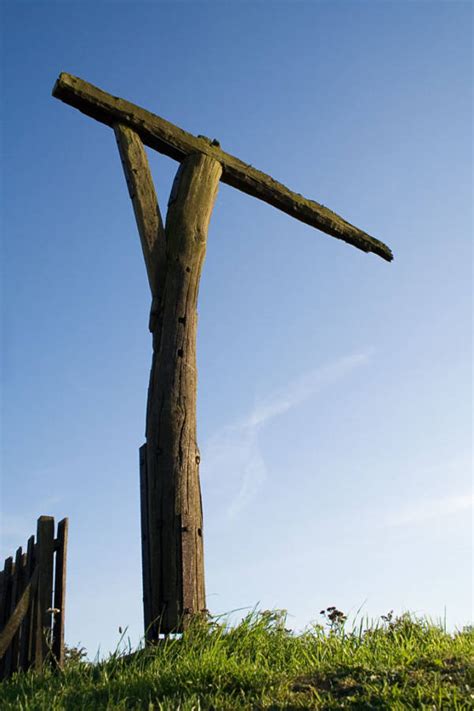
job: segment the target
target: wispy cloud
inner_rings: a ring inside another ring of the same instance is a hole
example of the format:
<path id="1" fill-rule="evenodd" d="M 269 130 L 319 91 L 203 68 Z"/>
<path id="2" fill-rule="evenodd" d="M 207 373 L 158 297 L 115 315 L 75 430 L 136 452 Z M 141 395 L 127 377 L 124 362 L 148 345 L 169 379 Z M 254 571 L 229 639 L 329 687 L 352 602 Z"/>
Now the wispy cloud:
<path id="1" fill-rule="evenodd" d="M 457 495 L 449 495 L 444 497 L 419 501 L 413 504 L 411 504 L 392 514 L 386 519 L 386 525 L 391 526 L 403 526 L 423 523 L 429 520 L 440 518 L 466 511 L 471 510 L 473 505 L 473 497 L 471 492 Z"/>
<path id="2" fill-rule="evenodd" d="M 369 359 L 369 353 L 363 353 L 344 357 L 328 365 L 310 371 L 290 383 L 284 388 L 272 394 L 260 403 L 255 406 L 249 417 L 244 420 L 243 425 L 249 427 L 258 427 L 265 424 L 271 419 L 287 411 L 313 396 L 322 389 L 337 381 L 356 368 L 367 363 Z"/>
<path id="3" fill-rule="evenodd" d="M 239 422 L 222 427 L 209 440 L 203 449 L 204 474 L 212 483 L 213 487 L 225 488 L 227 492 L 219 492 L 221 496 L 225 493 L 231 502 L 227 509 L 227 515 L 234 519 L 253 500 L 267 476 L 266 465 L 259 446 L 259 434 L 264 426 L 272 420 L 313 397 L 319 392 L 370 361 L 370 352 L 365 352 L 343 357 L 327 365 L 311 370 L 255 404 L 254 408 Z"/>

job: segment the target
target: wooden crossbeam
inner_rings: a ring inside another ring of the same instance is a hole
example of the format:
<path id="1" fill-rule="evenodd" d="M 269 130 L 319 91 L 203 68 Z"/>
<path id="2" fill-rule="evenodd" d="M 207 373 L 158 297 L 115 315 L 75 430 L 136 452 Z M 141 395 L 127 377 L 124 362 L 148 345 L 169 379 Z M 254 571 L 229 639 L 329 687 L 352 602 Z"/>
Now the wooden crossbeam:
<path id="1" fill-rule="evenodd" d="M 66 73 L 61 73 L 53 89 L 53 96 L 76 108 L 87 115 L 111 127 L 118 124 L 129 127 L 139 135 L 144 144 L 180 162 L 187 156 L 194 153 L 203 153 L 218 161 L 222 167 L 222 181 L 277 208 L 298 220 L 346 242 L 365 252 L 372 252 L 387 261 L 393 260 L 393 254 L 387 245 L 354 226 L 326 207 L 291 190 L 268 175 L 222 150 L 217 142 L 204 137 L 194 136 L 162 118 L 130 102 L 110 94 L 79 78 Z"/>

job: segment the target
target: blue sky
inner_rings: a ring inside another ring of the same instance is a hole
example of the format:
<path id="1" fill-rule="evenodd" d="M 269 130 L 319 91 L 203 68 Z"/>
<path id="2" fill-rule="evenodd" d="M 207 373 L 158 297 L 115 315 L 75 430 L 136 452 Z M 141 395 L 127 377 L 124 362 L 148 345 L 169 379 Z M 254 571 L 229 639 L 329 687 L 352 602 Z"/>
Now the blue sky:
<path id="1" fill-rule="evenodd" d="M 288 609 L 288 625 L 300 630 L 329 605 L 375 618 L 391 609 L 445 618 L 452 629 L 471 619 L 471 381 L 472 5 L 466 2 L 199 2 L 3 2 L 2 383 L 1 555 L 5 558 L 28 539 L 40 514 L 70 517 L 67 642 L 86 646 L 90 655 L 115 648 L 122 625 L 135 645 L 142 631 L 138 474 L 138 448 L 142 444 L 151 343 L 147 329 L 150 295 L 134 219 L 112 131 L 50 96 L 58 72 L 66 71 L 147 108 L 191 132 L 218 138 L 223 148 L 303 194 L 326 205 L 393 248 L 392 265 L 323 234 L 228 186 L 221 185 L 211 224 L 199 304 L 198 365 L 198 427 L 204 507 L 208 606 L 214 614 L 254 606 Z M 149 156 L 163 212 L 177 163 L 153 153 Z"/>

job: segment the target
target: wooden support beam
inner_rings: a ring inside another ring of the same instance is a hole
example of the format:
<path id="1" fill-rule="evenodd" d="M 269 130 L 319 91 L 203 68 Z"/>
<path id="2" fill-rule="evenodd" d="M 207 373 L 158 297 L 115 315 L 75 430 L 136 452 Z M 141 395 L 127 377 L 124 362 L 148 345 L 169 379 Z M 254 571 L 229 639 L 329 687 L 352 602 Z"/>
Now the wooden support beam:
<path id="1" fill-rule="evenodd" d="M 147 520 L 149 572 L 144 591 L 150 590 L 145 613 L 153 623 L 147 630 L 147 640 L 156 640 L 158 633 L 180 632 L 192 615 L 203 613 L 206 607 L 205 600 L 203 548 L 203 529 L 199 469 L 200 458 L 196 430 L 196 408 L 197 386 L 196 357 L 197 305 L 200 276 L 206 250 L 208 226 L 222 171 L 219 162 L 204 154 L 194 154 L 187 157 L 181 165 L 171 194 L 166 221 L 166 239 L 167 265 L 166 278 L 160 301 L 160 309 L 153 334 L 153 359 L 148 395 L 145 460 L 142 466 L 142 477 L 146 473 L 146 491 L 142 491 L 142 503 L 146 494 L 148 501 L 142 515 Z"/>
<path id="2" fill-rule="evenodd" d="M 148 161 L 144 147 L 140 138 L 136 132 L 121 124 L 114 124 L 114 130 L 127 184 L 135 215 L 150 286 L 151 291 L 154 297 L 158 297 L 158 290 L 162 284 L 164 276 L 165 250 L 165 241 L 164 228 Z"/>
<path id="3" fill-rule="evenodd" d="M 372 252 L 390 262 L 393 258 L 390 248 L 380 241 L 354 226 L 329 209 L 292 191 L 265 173 L 261 172 L 231 155 L 222 151 L 217 141 L 212 141 L 203 137 L 196 137 L 162 118 L 128 101 L 111 95 L 83 80 L 66 73 L 61 73 L 53 89 L 53 96 L 76 108 L 91 117 L 112 127 L 116 124 L 127 126 L 139 135 L 144 144 L 180 162 L 187 156 L 194 153 L 202 153 L 219 162 L 222 167 L 222 181 L 281 210 L 294 218 L 348 243 L 365 252 Z"/>

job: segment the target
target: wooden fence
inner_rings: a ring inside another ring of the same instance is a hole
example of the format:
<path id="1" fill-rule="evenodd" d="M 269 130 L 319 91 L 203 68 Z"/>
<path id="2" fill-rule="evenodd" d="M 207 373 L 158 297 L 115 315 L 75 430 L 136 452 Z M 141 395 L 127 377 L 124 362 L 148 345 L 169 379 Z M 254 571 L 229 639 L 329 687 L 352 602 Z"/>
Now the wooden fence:
<path id="1" fill-rule="evenodd" d="M 64 664 L 64 633 L 66 562 L 68 518 L 62 520 L 58 523 L 56 539 L 54 535 L 54 517 L 42 516 L 37 520 L 37 535 L 29 537 L 26 552 L 19 547 L 14 558 L 10 557 L 5 560 L 4 569 L 0 573 L 0 680 L 7 678 L 20 669 L 25 671 L 32 667 L 40 669 L 46 660 L 58 668 Z"/>

